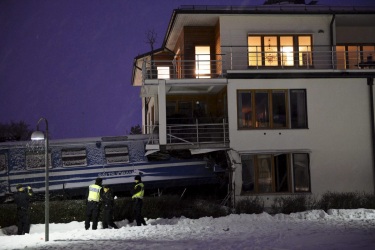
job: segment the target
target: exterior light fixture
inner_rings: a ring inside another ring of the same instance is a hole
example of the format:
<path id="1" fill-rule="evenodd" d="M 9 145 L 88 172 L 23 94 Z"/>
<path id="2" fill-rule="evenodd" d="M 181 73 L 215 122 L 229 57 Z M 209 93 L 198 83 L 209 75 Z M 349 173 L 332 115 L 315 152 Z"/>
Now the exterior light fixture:
<path id="1" fill-rule="evenodd" d="M 37 131 L 33 132 L 31 136 L 31 140 L 35 140 L 37 141 L 44 140 L 45 142 L 45 241 L 49 241 L 49 174 L 48 153 L 48 120 L 42 117 L 38 120 L 37 127 Z M 39 131 L 39 123 L 43 120 L 45 123 L 45 133 Z"/>

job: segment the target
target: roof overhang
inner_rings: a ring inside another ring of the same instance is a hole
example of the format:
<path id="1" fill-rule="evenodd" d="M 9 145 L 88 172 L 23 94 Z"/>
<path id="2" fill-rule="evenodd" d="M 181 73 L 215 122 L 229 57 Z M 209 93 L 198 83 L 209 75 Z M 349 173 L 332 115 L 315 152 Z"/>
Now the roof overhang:
<path id="1" fill-rule="evenodd" d="M 260 154 L 281 155 L 279 154 L 297 153 L 310 153 L 312 152 L 311 149 L 262 149 L 260 150 L 252 150 L 238 151 L 239 154 L 250 154 L 255 155 Z"/>
<path id="2" fill-rule="evenodd" d="M 144 85 L 141 90 L 141 96 L 152 96 L 157 94 L 158 88 L 160 81 L 165 81 L 166 95 L 183 95 L 206 94 L 204 95 L 216 94 L 226 87 L 228 82 L 226 78 L 216 78 L 214 79 L 170 79 L 162 80 L 154 79 L 146 80 Z"/>
<path id="3" fill-rule="evenodd" d="M 372 26 L 375 21 L 375 6 L 335 6 L 313 5 L 300 5 L 270 5 L 248 6 L 225 6 L 221 5 L 217 6 L 208 5 L 196 6 L 197 5 L 182 6 L 178 9 L 175 9 L 172 14 L 166 34 L 164 38 L 162 47 L 173 49 L 177 42 L 182 30 L 184 26 L 215 26 L 219 20 L 219 16 L 248 15 L 254 14 L 255 15 L 308 15 L 334 15 L 335 17 L 336 26 Z"/>
<path id="4" fill-rule="evenodd" d="M 283 79 L 306 78 L 375 78 L 375 69 L 348 70 L 313 70 L 315 69 L 304 70 L 300 69 L 296 70 L 265 70 L 227 70 L 227 78 L 230 79 Z"/>

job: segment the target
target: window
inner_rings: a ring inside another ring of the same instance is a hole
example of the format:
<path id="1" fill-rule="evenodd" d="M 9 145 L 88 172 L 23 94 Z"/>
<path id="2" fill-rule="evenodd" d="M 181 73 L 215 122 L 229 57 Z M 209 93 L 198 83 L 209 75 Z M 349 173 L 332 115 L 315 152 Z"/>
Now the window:
<path id="1" fill-rule="evenodd" d="M 157 67 L 157 71 L 158 77 L 156 78 L 161 79 L 170 79 L 170 68 L 168 67 Z"/>
<path id="2" fill-rule="evenodd" d="M 309 159 L 309 155 L 307 154 L 293 154 L 293 163 L 294 183 L 294 191 L 297 192 L 310 192 L 311 189 L 310 184 L 310 180 Z"/>
<path id="3" fill-rule="evenodd" d="M 279 155 L 265 154 L 253 155 L 247 154 L 241 155 L 242 167 L 242 192 L 267 193 L 288 193 L 292 192 L 292 182 L 291 176 L 293 176 L 294 189 L 293 190 L 295 192 L 310 192 L 310 179 L 308 153 L 299 153 L 297 154 L 277 154 Z M 293 160 L 293 175 L 290 160 L 292 156 Z"/>
<path id="4" fill-rule="evenodd" d="M 34 152 L 35 151 L 26 152 L 26 168 L 29 169 L 45 169 L 45 153 L 43 149 L 42 151 Z M 49 153 L 48 156 L 49 159 L 48 160 L 49 167 L 50 169 L 52 165 L 51 162 L 51 153 Z"/>
<path id="5" fill-rule="evenodd" d="M 0 154 L 0 172 L 2 172 L 6 170 L 7 168 L 7 159 L 6 154 Z"/>
<path id="6" fill-rule="evenodd" d="M 270 128 L 276 129 L 279 128 L 307 128 L 306 90 L 300 89 L 294 90 L 238 90 L 237 95 L 238 125 L 238 129 Z"/>
<path id="7" fill-rule="evenodd" d="M 195 72 L 196 78 L 211 78 L 210 56 L 210 46 L 196 46 L 195 49 Z"/>
<path id="8" fill-rule="evenodd" d="M 312 65 L 311 48 L 312 44 L 311 35 L 248 35 L 248 56 L 249 66 L 254 67 L 264 66 L 268 67 L 273 66 L 279 66 L 286 67 L 297 66 L 304 67 Z"/>
<path id="9" fill-rule="evenodd" d="M 117 145 L 115 146 L 106 146 L 105 149 L 105 159 L 106 157 L 107 164 L 120 163 L 125 163 L 129 162 L 128 147 L 125 145 Z"/>
<path id="10" fill-rule="evenodd" d="M 70 167 L 83 166 L 87 166 L 87 158 L 86 149 L 84 148 L 70 148 L 68 149 L 62 149 L 61 152 L 62 157 L 63 167 Z"/>
<path id="11" fill-rule="evenodd" d="M 306 94 L 306 90 L 300 89 L 293 89 L 295 90 L 290 90 L 290 104 L 291 124 L 291 128 L 306 128 L 308 127 L 307 118 L 307 105 Z"/>
<path id="12" fill-rule="evenodd" d="M 356 69 L 366 67 L 366 62 L 373 62 L 375 59 L 375 45 L 338 45 L 336 47 L 337 69 Z"/>

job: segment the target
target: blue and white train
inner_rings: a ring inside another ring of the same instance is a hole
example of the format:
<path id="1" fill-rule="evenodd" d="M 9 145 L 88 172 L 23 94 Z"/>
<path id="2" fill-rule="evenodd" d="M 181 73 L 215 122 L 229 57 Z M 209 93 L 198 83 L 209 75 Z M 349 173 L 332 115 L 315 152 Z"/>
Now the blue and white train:
<path id="1" fill-rule="evenodd" d="M 83 194 L 88 185 L 92 184 L 98 176 L 103 178 L 103 184 L 112 186 L 115 192 L 128 191 L 133 184 L 135 175 L 140 174 L 148 188 L 162 188 L 181 186 L 189 186 L 201 184 L 212 184 L 219 183 L 223 178 L 227 164 L 225 158 L 225 151 L 218 151 L 208 154 L 193 155 L 188 151 L 181 151 L 158 152 L 147 155 L 145 148 L 148 139 L 147 135 L 128 135 L 130 136 L 88 138 L 57 140 L 51 140 L 48 147 L 49 163 L 49 190 L 51 194 L 62 194 L 72 197 Z M 0 143 L 0 199 L 4 200 L 16 191 L 16 184 L 31 186 L 36 193 L 44 194 L 46 185 L 45 170 L 45 152 L 42 144 L 37 145 L 28 140 L 18 142 L 6 142 Z"/>

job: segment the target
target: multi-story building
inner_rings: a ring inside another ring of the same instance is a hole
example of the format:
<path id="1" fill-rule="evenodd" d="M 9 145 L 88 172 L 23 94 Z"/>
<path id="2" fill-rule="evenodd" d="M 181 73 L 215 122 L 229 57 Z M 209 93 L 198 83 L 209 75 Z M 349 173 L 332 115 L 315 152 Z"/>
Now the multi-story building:
<path id="1" fill-rule="evenodd" d="M 146 148 L 151 152 L 189 149 L 196 154 L 225 149 L 231 162 L 233 191 L 237 197 L 251 195 L 263 195 L 268 198 L 284 194 L 309 194 L 320 195 L 328 191 L 337 192 L 374 192 L 375 183 L 374 114 L 373 88 L 375 73 L 375 7 L 338 7 L 300 4 L 287 4 L 255 6 L 184 6 L 174 10 L 161 48 L 135 57 L 132 84 L 141 88 L 144 133 L 150 134 L 150 141 Z"/>

